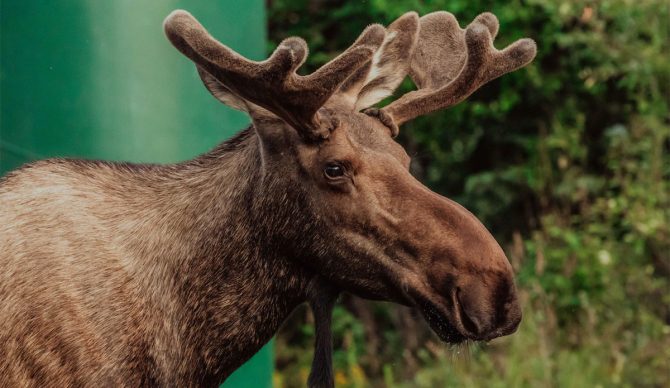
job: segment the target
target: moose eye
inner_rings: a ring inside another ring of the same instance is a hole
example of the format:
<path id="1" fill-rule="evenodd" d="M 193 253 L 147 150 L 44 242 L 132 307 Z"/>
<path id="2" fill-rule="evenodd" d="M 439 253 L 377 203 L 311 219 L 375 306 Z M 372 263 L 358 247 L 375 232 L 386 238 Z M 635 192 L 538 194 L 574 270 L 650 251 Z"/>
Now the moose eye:
<path id="1" fill-rule="evenodd" d="M 345 169 L 341 164 L 335 163 L 330 163 L 324 167 L 324 173 L 327 178 L 335 179 L 341 177 L 345 174 Z"/>

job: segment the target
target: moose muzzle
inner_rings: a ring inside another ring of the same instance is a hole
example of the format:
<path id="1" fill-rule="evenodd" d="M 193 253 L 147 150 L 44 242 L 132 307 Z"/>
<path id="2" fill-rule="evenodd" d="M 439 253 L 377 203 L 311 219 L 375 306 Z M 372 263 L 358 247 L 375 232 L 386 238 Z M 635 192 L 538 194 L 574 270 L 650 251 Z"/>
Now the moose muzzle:
<path id="1" fill-rule="evenodd" d="M 417 185 L 413 189 L 414 206 L 411 217 L 415 221 L 407 224 L 406 232 L 411 234 L 421 263 L 424 281 L 415 288 L 413 298 L 415 303 L 422 311 L 425 318 L 437 334 L 446 342 L 459 342 L 466 339 L 477 340 L 488 340 L 513 333 L 520 324 L 522 314 L 514 281 L 513 270 L 502 249 L 491 234 L 477 218 L 459 204 L 430 191 L 425 187 Z"/>

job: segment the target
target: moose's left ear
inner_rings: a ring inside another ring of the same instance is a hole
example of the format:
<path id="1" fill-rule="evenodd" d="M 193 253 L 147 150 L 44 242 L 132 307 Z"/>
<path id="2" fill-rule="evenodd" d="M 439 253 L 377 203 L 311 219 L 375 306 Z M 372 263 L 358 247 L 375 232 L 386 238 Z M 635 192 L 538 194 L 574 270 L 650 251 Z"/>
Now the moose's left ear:
<path id="1" fill-rule="evenodd" d="M 197 70 L 203 83 L 209 92 L 218 100 L 224 104 L 234 109 L 248 113 L 254 122 L 260 120 L 275 119 L 279 119 L 278 117 L 269 111 L 261 107 L 243 99 L 237 96 L 233 93 L 224 85 L 200 66 L 196 65 Z"/>
<path id="2" fill-rule="evenodd" d="M 218 100 L 224 104 L 234 109 L 246 112 L 249 112 L 248 103 L 234 94 L 214 77 L 207 72 L 200 66 L 196 66 L 201 79 L 208 91 Z"/>
<path id="3" fill-rule="evenodd" d="M 408 73 L 413 52 L 418 38 L 419 18 L 416 12 L 408 12 L 396 20 L 388 27 L 383 43 L 376 51 L 371 62 L 361 68 L 346 81 L 340 89 L 339 94 L 352 103 L 356 111 L 370 107 L 393 93 Z"/>

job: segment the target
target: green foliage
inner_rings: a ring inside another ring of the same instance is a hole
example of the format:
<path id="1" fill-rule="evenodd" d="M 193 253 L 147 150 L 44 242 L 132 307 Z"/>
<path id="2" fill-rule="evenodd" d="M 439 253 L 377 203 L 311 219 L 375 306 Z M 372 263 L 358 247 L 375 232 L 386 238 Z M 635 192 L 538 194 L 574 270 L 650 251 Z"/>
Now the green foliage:
<path id="1" fill-rule="evenodd" d="M 373 313 L 362 325 L 360 309 L 339 308 L 336 318 L 336 370 L 342 386 L 386 385 L 403 387 L 468 386 L 661 386 L 668 383 L 670 351 L 670 297 L 669 293 L 670 261 L 670 115 L 668 105 L 670 93 L 669 6 L 662 0 L 635 2 L 627 0 L 579 1 L 521 0 L 505 2 L 454 0 L 372 0 L 368 2 L 274 0 L 270 8 L 271 37 L 278 40 L 294 34 L 306 38 L 313 53 L 306 66 L 312 71 L 348 46 L 369 22 L 388 23 L 410 9 L 423 14 L 440 9 L 454 13 L 463 25 L 485 9 L 494 12 L 502 23 L 497 48 L 526 35 L 538 42 L 538 56 L 533 65 L 488 84 L 459 106 L 410 122 L 401 129 L 400 140 L 412 155 L 414 172 L 433 189 L 464 204 L 494 232 L 514 264 L 526 315 L 518 334 L 476 348 L 450 350 L 439 344 L 423 325 L 407 329 L 403 311 L 390 305 L 368 304 Z M 297 334 L 293 320 L 280 335 L 277 348 L 280 361 L 293 352 L 301 352 L 300 368 L 309 368 L 310 337 Z M 280 366 L 277 371 L 284 386 L 303 385 L 307 374 Z M 407 81 L 396 94 L 407 92 L 413 86 Z M 406 330 L 420 333 L 409 339 Z M 366 350 L 372 340 L 376 348 Z"/>

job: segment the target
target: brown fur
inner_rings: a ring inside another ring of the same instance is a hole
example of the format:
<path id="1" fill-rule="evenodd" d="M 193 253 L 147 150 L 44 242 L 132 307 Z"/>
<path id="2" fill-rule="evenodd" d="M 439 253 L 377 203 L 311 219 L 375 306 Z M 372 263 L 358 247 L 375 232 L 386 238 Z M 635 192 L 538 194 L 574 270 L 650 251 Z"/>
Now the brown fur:
<path id="1" fill-rule="evenodd" d="M 483 225 L 463 207 L 427 189 L 408 173 L 409 157 L 389 135 L 387 114 L 363 114 L 338 88 L 348 77 L 351 88 L 390 87 L 379 80 L 361 85 L 359 69 L 370 70 L 394 59 L 392 53 L 407 53 L 392 44 L 383 45 L 378 25 L 368 28 L 358 42 L 394 49 L 364 67 L 358 53 L 324 68 L 345 73 L 312 89 L 330 93 L 315 113 L 313 104 L 295 117 L 289 109 L 296 103 L 263 98 L 261 80 L 272 75 L 270 71 L 257 78 L 233 74 L 256 67 L 218 43 L 183 12 L 172 13 L 165 25 L 171 40 L 202 68 L 203 81 L 216 98 L 249 112 L 255 124 L 213 150 L 188 162 L 171 165 L 145 165 L 57 159 L 35 162 L 7 175 L 0 183 L 0 386 L 73 385 L 139 385 L 216 386 L 267 342 L 294 307 L 309 300 L 318 320 L 316 355 L 310 385 L 333 386 L 330 365 L 330 310 L 341 289 L 361 296 L 417 306 L 442 340 L 488 339 L 514 332 L 521 318 L 510 265 L 501 249 Z M 294 55 L 285 66 L 291 74 L 304 59 L 306 47 L 291 44 L 287 51 L 280 47 L 274 55 Z M 327 177 L 328 166 L 342 166 L 343 176 Z M 391 70 L 394 80 L 410 70 L 404 65 Z M 410 36 L 400 39 L 410 51 L 417 40 Z M 409 15 L 402 22 L 416 25 L 416 16 Z M 261 90 L 247 91 L 244 83 Z M 321 139 L 308 134 L 327 133 Z"/>
<path id="2" fill-rule="evenodd" d="M 0 263 L 0 352 L 6 356 L 0 364 L 0 385 L 69 384 L 75 378 L 88 385 L 104 382 L 127 385 L 156 382 L 161 385 L 216 385 L 269 340 L 290 310 L 303 301 L 309 277 L 270 244 L 259 246 L 259 241 L 267 241 L 271 220 L 257 221 L 254 209 L 267 206 L 259 195 L 260 169 L 256 136 L 250 128 L 234 139 L 191 162 L 170 166 L 148 166 L 72 160 L 46 160 L 29 165 L 5 177 L 0 187 L 0 250 L 3 254 Z M 276 215 L 298 219 L 293 215 L 301 209 L 277 204 Z M 254 226 L 268 223 L 265 229 Z"/>

